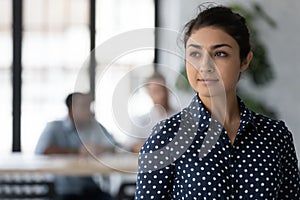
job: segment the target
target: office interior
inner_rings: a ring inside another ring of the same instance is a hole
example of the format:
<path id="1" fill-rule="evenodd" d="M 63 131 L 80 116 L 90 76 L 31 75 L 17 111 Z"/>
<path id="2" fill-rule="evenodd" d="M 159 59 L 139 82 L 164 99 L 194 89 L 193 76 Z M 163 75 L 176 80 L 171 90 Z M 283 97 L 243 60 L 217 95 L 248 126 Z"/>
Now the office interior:
<path id="1" fill-rule="evenodd" d="M 141 116 L 151 109 L 152 103 L 143 86 L 145 81 L 153 72 L 158 71 L 164 75 L 171 94 L 171 104 L 179 110 L 187 105 L 194 95 L 192 90 L 181 90 L 176 85 L 176 80 L 184 66 L 184 50 L 180 41 L 184 23 L 197 14 L 197 6 L 206 1 L 199 0 L 35 0 L 0 0 L 0 95 L 1 99 L 0 110 L 1 133 L 0 146 L 0 156 L 8 156 L 12 154 L 33 155 L 35 146 L 46 124 L 50 121 L 64 118 L 67 111 L 64 104 L 67 94 L 74 92 L 90 93 L 93 99 L 93 109 L 96 119 L 107 128 L 120 144 L 120 151 L 128 151 L 125 147 L 130 133 L 133 116 Z M 300 111 L 300 95 L 298 91 L 300 69 L 298 65 L 297 53 L 299 49 L 300 40 L 297 34 L 299 30 L 298 22 L 300 5 L 296 0 L 288 0 L 289 7 L 285 2 L 277 0 L 270 2 L 266 0 L 261 1 L 253 0 L 245 2 L 230 0 L 218 0 L 214 3 L 226 5 L 239 4 L 250 10 L 254 3 L 258 3 L 277 24 L 277 28 L 273 29 L 260 20 L 256 22 L 262 40 L 266 46 L 275 75 L 274 80 L 263 86 L 255 87 L 247 77 L 241 79 L 240 83 L 247 92 L 264 103 L 275 112 L 278 119 L 283 119 L 294 135 L 294 140 L 298 156 L 300 152 L 299 118 L 297 115 Z M 119 189 L 110 186 L 107 190 L 116 195 Z M 110 182 L 117 180 L 122 183 L 120 176 L 110 176 Z M 125 178 L 127 173 L 121 173 Z"/>

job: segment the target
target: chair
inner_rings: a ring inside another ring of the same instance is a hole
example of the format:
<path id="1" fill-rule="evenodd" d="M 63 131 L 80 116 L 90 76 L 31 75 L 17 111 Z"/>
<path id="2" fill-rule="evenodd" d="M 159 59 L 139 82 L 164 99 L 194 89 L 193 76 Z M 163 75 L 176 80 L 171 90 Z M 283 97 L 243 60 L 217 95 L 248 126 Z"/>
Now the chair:
<path id="1" fill-rule="evenodd" d="M 1 175 L 0 178 L 0 199 L 50 199 L 54 199 L 55 195 L 55 191 L 54 184 L 52 180 L 52 179 L 47 176 L 41 175 L 24 175 L 16 174 L 12 175 L 11 174 L 7 175 Z"/>
<path id="2" fill-rule="evenodd" d="M 136 186 L 136 183 L 134 182 L 129 182 L 125 183 L 122 183 L 119 190 L 117 197 L 117 200 L 133 200 L 134 198 Z"/>

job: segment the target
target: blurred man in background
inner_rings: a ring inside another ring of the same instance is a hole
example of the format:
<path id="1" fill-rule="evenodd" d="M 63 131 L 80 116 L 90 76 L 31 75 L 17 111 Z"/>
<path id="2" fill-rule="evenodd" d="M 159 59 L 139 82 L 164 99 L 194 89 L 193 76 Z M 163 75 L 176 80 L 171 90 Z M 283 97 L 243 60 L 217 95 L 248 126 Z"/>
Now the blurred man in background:
<path id="1" fill-rule="evenodd" d="M 114 139 L 102 125 L 95 120 L 94 115 L 91 111 L 91 99 L 89 95 L 81 93 L 72 93 L 67 96 L 65 103 L 68 109 L 68 116 L 64 119 L 48 123 L 41 136 L 35 149 L 35 153 L 40 154 L 68 154 L 87 155 L 92 154 L 97 155 L 106 152 L 113 152 L 116 143 Z M 91 177 L 82 177 L 60 176 L 55 177 L 55 184 L 56 192 L 58 196 L 57 199 L 64 200 L 79 200 L 102 199 L 100 200 L 112 199 L 110 195 L 101 190 Z"/>

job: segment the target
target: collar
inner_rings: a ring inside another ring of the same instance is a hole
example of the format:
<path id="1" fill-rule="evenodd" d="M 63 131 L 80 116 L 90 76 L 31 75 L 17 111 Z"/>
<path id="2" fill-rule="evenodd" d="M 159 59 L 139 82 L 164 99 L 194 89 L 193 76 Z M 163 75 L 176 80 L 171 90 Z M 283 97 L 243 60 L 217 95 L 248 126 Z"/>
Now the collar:
<path id="1" fill-rule="evenodd" d="M 199 97 L 197 93 L 193 98 L 190 104 L 187 108 L 186 113 L 186 117 L 189 116 L 189 118 L 193 120 L 193 122 L 197 124 L 198 126 L 198 130 L 202 132 L 207 130 L 212 122 L 220 123 L 213 119 L 212 118 L 210 113 L 205 107 L 203 103 Z M 256 130 L 255 122 L 254 124 L 253 112 L 247 108 L 243 101 L 238 97 L 238 101 L 240 108 L 240 131 L 245 130 L 249 125 L 253 126 Z"/>
<path id="2" fill-rule="evenodd" d="M 202 132 L 207 130 L 209 127 L 212 120 L 211 115 L 207 109 L 205 107 L 198 95 L 197 93 L 193 98 L 190 104 L 187 108 L 186 113 L 186 117 L 189 116 L 188 118 L 193 120 L 192 121 L 197 125 L 198 125 L 198 130 Z"/>
<path id="3" fill-rule="evenodd" d="M 254 115 L 253 111 L 249 110 L 242 100 L 238 97 L 239 104 L 240 108 L 240 131 L 245 130 L 248 126 L 252 126 L 253 128 L 257 129 L 256 124 L 254 120 Z"/>

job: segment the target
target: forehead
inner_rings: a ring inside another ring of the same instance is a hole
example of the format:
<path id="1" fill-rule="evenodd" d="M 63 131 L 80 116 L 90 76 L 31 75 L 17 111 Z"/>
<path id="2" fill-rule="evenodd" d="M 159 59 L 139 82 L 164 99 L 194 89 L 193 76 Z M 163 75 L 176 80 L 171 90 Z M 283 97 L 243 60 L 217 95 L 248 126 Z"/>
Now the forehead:
<path id="1" fill-rule="evenodd" d="M 233 37 L 232 37 L 227 33 L 221 29 L 216 27 L 212 27 L 208 26 L 210 27 L 204 27 L 197 30 L 194 30 L 191 35 L 187 41 L 187 48 L 189 44 L 196 44 L 201 46 L 205 48 L 208 47 L 206 48 L 219 44 L 228 44 L 234 48 L 239 48 L 238 44 Z"/>

